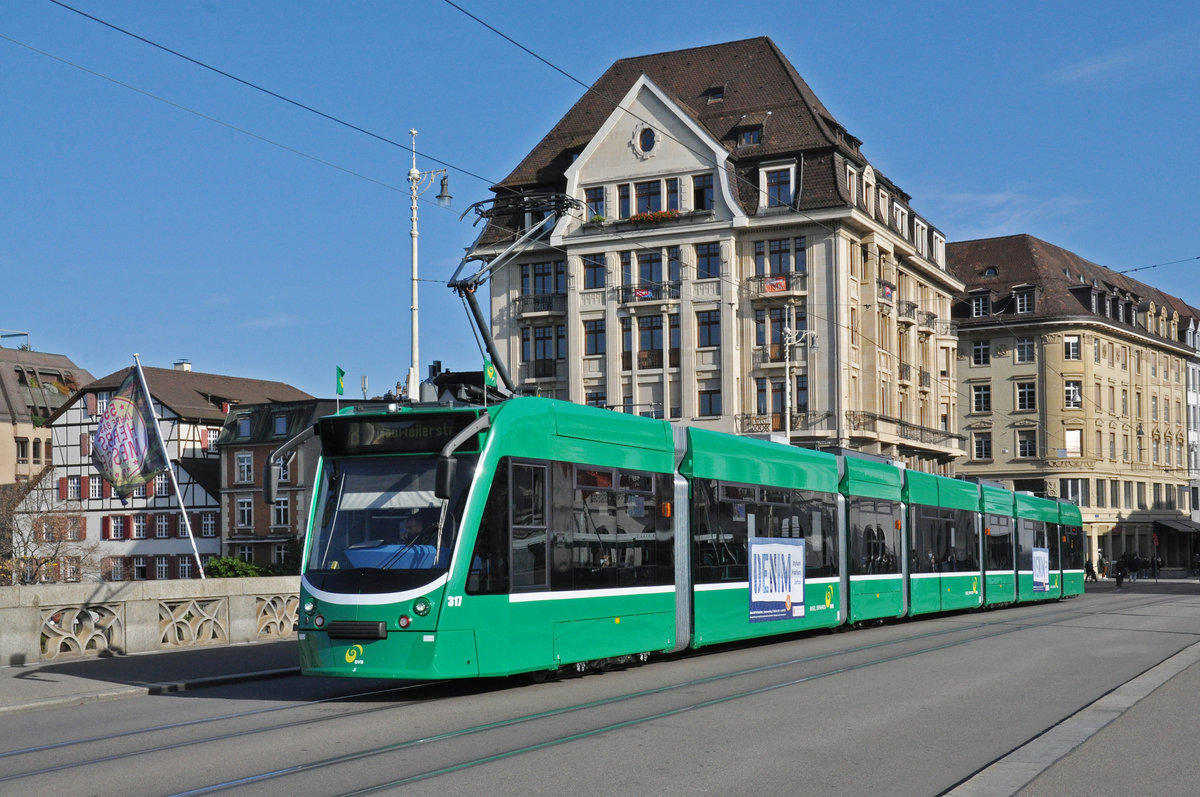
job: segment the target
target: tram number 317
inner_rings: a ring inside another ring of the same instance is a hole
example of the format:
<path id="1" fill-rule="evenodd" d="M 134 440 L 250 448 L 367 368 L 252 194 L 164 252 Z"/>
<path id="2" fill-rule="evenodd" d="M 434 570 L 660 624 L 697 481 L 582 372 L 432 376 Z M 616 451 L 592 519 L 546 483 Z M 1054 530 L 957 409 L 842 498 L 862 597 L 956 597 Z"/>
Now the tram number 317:
<path id="1" fill-rule="evenodd" d="M 450 608 L 460 607 L 463 599 L 461 595 L 457 596 L 447 596 L 447 606 Z"/>

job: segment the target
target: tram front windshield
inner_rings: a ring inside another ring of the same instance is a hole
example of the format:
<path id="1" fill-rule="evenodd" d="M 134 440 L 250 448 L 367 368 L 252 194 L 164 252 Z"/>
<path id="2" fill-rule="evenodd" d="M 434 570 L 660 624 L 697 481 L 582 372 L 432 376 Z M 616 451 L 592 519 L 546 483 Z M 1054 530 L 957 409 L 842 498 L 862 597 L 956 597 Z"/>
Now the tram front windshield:
<path id="1" fill-rule="evenodd" d="M 436 455 L 336 458 L 324 460 L 306 567 L 306 577 L 316 585 L 329 590 L 391 591 L 427 583 L 447 570 L 459 527 L 460 512 L 474 464 L 472 457 L 459 458 L 454 495 L 447 501 L 435 497 Z"/>

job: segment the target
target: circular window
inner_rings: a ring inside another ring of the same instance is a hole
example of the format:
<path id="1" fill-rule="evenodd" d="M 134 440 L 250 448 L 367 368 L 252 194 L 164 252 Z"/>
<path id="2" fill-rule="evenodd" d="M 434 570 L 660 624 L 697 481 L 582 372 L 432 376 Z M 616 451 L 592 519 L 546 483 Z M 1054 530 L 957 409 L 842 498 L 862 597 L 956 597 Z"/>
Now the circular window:
<path id="1" fill-rule="evenodd" d="M 639 134 L 638 139 L 639 148 L 643 153 L 648 153 L 655 147 L 657 139 L 655 131 L 651 128 L 647 127 L 642 129 Z"/>

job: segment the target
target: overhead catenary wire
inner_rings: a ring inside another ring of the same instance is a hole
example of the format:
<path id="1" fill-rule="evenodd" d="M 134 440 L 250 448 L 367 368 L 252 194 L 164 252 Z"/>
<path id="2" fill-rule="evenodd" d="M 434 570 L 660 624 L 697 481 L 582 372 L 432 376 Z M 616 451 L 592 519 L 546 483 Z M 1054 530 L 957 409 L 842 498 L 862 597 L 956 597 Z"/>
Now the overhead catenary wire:
<path id="1" fill-rule="evenodd" d="M 76 8 L 60 0 L 49 0 L 55 5 L 232 81 L 384 143 L 409 151 L 414 151 L 412 147 L 245 79 Z M 1 38 L 125 88 L 297 155 L 396 192 L 405 193 L 408 189 L 395 186 L 338 165 L 183 105 L 164 98 L 0 34 Z M 595 92 L 594 88 L 485 21 L 450 0 L 443 0 L 450 6 L 590 92 Z M 507 191 L 517 192 L 471 170 L 422 152 L 415 152 L 424 158 Z M 1199 260 L 1200 256 L 1122 270 L 1115 273 L 1124 274 Z M 785 207 L 821 228 L 832 231 L 830 226 L 800 210 L 792 203 Z M 650 123 L 616 101 L 596 92 L 615 108 L 623 111 L 646 124 Z M 707 160 L 711 160 L 711 152 L 697 152 L 665 131 L 658 132 Z M 629 241 L 632 249 L 661 252 L 665 247 L 650 247 L 639 241 Z M 850 326 L 837 319 L 831 321 L 834 327 L 848 330 Z M 719 278 L 737 288 L 741 285 L 737 279 Z M 749 179 L 735 174 L 734 178 L 749 185 Z M 810 317 L 830 323 L 812 312 L 810 307 Z M 960 383 L 958 389 L 962 398 L 965 386 Z M 618 232 L 613 237 L 628 240 Z M 443 280 L 421 280 L 443 284 Z M 492 222 L 501 231 L 506 228 Z M 550 247 L 565 252 L 561 247 Z"/>

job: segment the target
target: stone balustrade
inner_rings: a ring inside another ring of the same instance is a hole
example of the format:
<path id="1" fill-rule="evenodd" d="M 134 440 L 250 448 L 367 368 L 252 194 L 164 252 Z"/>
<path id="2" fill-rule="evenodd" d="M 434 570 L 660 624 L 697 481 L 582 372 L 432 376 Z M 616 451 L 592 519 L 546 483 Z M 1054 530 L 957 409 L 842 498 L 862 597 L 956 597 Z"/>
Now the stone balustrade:
<path id="1" fill-rule="evenodd" d="M 296 634 L 299 578 L 295 576 L 274 577 L 116 582 L 0 587 L 0 665 L 22 665 L 106 655 L 164 651 L 186 647 L 219 645 L 287 639 Z"/>

